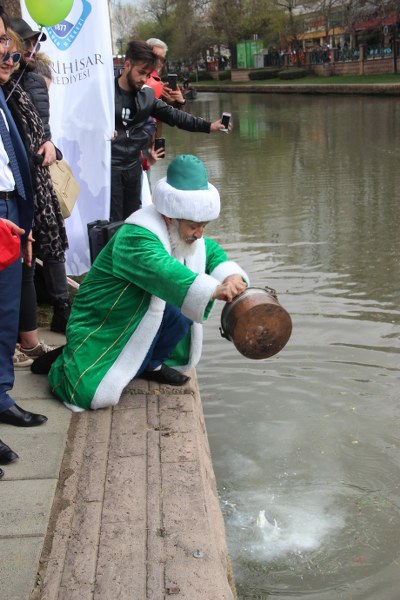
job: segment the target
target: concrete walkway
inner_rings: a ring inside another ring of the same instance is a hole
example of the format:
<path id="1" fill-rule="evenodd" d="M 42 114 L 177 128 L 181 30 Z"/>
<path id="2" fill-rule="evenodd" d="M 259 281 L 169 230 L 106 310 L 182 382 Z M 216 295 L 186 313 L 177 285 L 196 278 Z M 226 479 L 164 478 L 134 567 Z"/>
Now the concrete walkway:
<path id="1" fill-rule="evenodd" d="M 185 600 L 233 600 L 235 595 L 226 546 L 223 520 L 220 510 L 195 372 L 188 386 L 174 388 L 136 379 L 126 389 L 120 402 L 114 409 L 71 413 L 51 395 L 46 377 L 33 375 L 29 370 L 18 370 L 13 396 L 22 407 L 48 416 L 48 423 L 34 428 L 20 428 L 0 424 L 0 438 L 19 454 L 20 460 L 3 468 L 7 474 L 1 482 L 0 537 L 0 600 L 164 600 L 172 595 Z M 46 331 L 40 336 L 48 343 L 63 343 L 63 338 Z"/>

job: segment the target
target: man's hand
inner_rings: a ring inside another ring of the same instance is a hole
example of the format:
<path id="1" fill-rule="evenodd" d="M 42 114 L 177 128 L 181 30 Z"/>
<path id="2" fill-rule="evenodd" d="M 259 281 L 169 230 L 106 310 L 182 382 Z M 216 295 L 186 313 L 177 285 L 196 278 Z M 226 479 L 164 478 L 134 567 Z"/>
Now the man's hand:
<path id="1" fill-rule="evenodd" d="M 32 238 L 32 232 L 30 232 L 25 243 L 22 247 L 22 255 L 23 261 L 29 268 L 32 264 L 32 242 L 36 241 Z"/>
<path id="2" fill-rule="evenodd" d="M 185 103 L 185 99 L 178 85 L 176 90 L 172 90 L 167 84 L 163 84 L 163 89 L 161 94 L 161 98 L 168 104 L 175 104 L 184 105 Z"/>
<path id="3" fill-rule="evenodd" d="M 43 159 L 42 166 L 49 166 L 56 161 L 56 150 L 54 144 L 50 141 L 45 141 L 40 147 L 38 151 L 38 155 L 43 155 Z"/>
<path id="4" fill-rule="evenodd" d="M 165 148 L 160 148 L 156 150 L 154 148 L 154 142 L 149 151 L 149 156 L 147 157 L 148 163 L 151 167 L 152 166 L 159 160 L 163 159 L 165 156 Z"/>
<path id="5" fill-rule="evenodd" d="M 1 218 L 1 220 L 14 230 L 15 233 L 20 236 L 24 234 L 25 232 L 25 230 L 21 228 L 16 224 L 8 219 L 4 218 Z"/>
<path id="6" fill-rule="evenodd" d="M 228 128 L 227 130 L 223 124 L 221 119 L 219 119 L 219 120 L 212 123 L 210 128 L 210 132 L 221 131 L 225 133 L 227 133 L 231 131 L 232 130 L 232 126 L 231 122 L 228 126 Z"/>
<path id="7" fill-rule="evenodd" d="M 240 275 L 233 275 L 226 277 L 222 284 L 217 287 L 213 295 L 212 299 L 216 299 L 230 303 L 234 298 L 245 290 L 247 286 Z"/>

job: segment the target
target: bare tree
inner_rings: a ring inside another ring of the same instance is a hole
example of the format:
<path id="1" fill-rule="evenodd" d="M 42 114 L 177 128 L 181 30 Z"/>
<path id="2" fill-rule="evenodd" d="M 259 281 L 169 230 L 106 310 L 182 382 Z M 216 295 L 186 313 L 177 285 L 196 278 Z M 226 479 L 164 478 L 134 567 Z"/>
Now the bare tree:
<path id="1" fill-rule="evenodd" d="M 130 40 L 136 36 L 136 26 L 138 19 L 138 11 L 131 5 L 123 5 L 119 2 L 112 11 L 111 16 L 114 41 L 118 53 L 123 54 L 127 44 Z"/>

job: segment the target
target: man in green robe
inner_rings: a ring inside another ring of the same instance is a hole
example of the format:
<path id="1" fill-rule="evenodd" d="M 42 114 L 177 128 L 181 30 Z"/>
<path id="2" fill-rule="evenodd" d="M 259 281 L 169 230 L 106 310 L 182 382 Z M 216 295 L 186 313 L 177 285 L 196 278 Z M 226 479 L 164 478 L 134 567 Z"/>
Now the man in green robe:
<path id="1" fill-rule="evenodd" d="M 219 192 L 208 181 L 207 171 L 201 160 L 191 155 L 181 155 L 171 161 L 166 176 L 156 184 L 153 194 L 153 204 L 134 212 L 119 229 L 98 256 L 76 295 L 66 333 L 66 344 L 51 367 L 49 379 L 53 392 L 72 410 L 104 408 L 118 403 L 123 390 L 132 379 L 139 377 L 172 385 L 184 385 L 189 378 L 182 373 L 197 366 L 202 351 L 202 323 L 208 316 L 215 299 L 228 302 L 246 289 L 248 277 L 241 267 L 228 259 L 223 249 L 213 240 L 202 236 L 208 222 L 218 218 L 220 210 Z M 40 372 L 40 361 L 52 360 L 49 353 L 31 365 L 33 372 Z"/>

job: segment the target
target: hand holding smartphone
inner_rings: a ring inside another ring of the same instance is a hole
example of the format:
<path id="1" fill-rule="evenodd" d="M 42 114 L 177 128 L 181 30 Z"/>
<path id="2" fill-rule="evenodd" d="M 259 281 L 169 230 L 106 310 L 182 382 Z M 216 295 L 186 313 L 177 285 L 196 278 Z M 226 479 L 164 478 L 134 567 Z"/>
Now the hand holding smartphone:
<path id="1" fill-rule="evenodd" d="M 171 90 L 176 91 L 177 89 L 177 74 L 168 74 L 168 85 Z"/>
<path id="2" fill-rule="evenodd" d="M 160 138 L 156 138 L 154 144 L 154 150 L 164 149 L 164 153 L 162 155 L 161 153 L 161 158 L 164 158 L 165 156 L 165 138 L 161 137 Z"/>
<path id="3" fill-rule="evenodd" d="M 223 126 L 224 127 L 220 130 L 228 134 L 229 128 L 231 117 L 231 113 L 227 112 L 223 112 L 222 114 L 221 121 Z"/>

